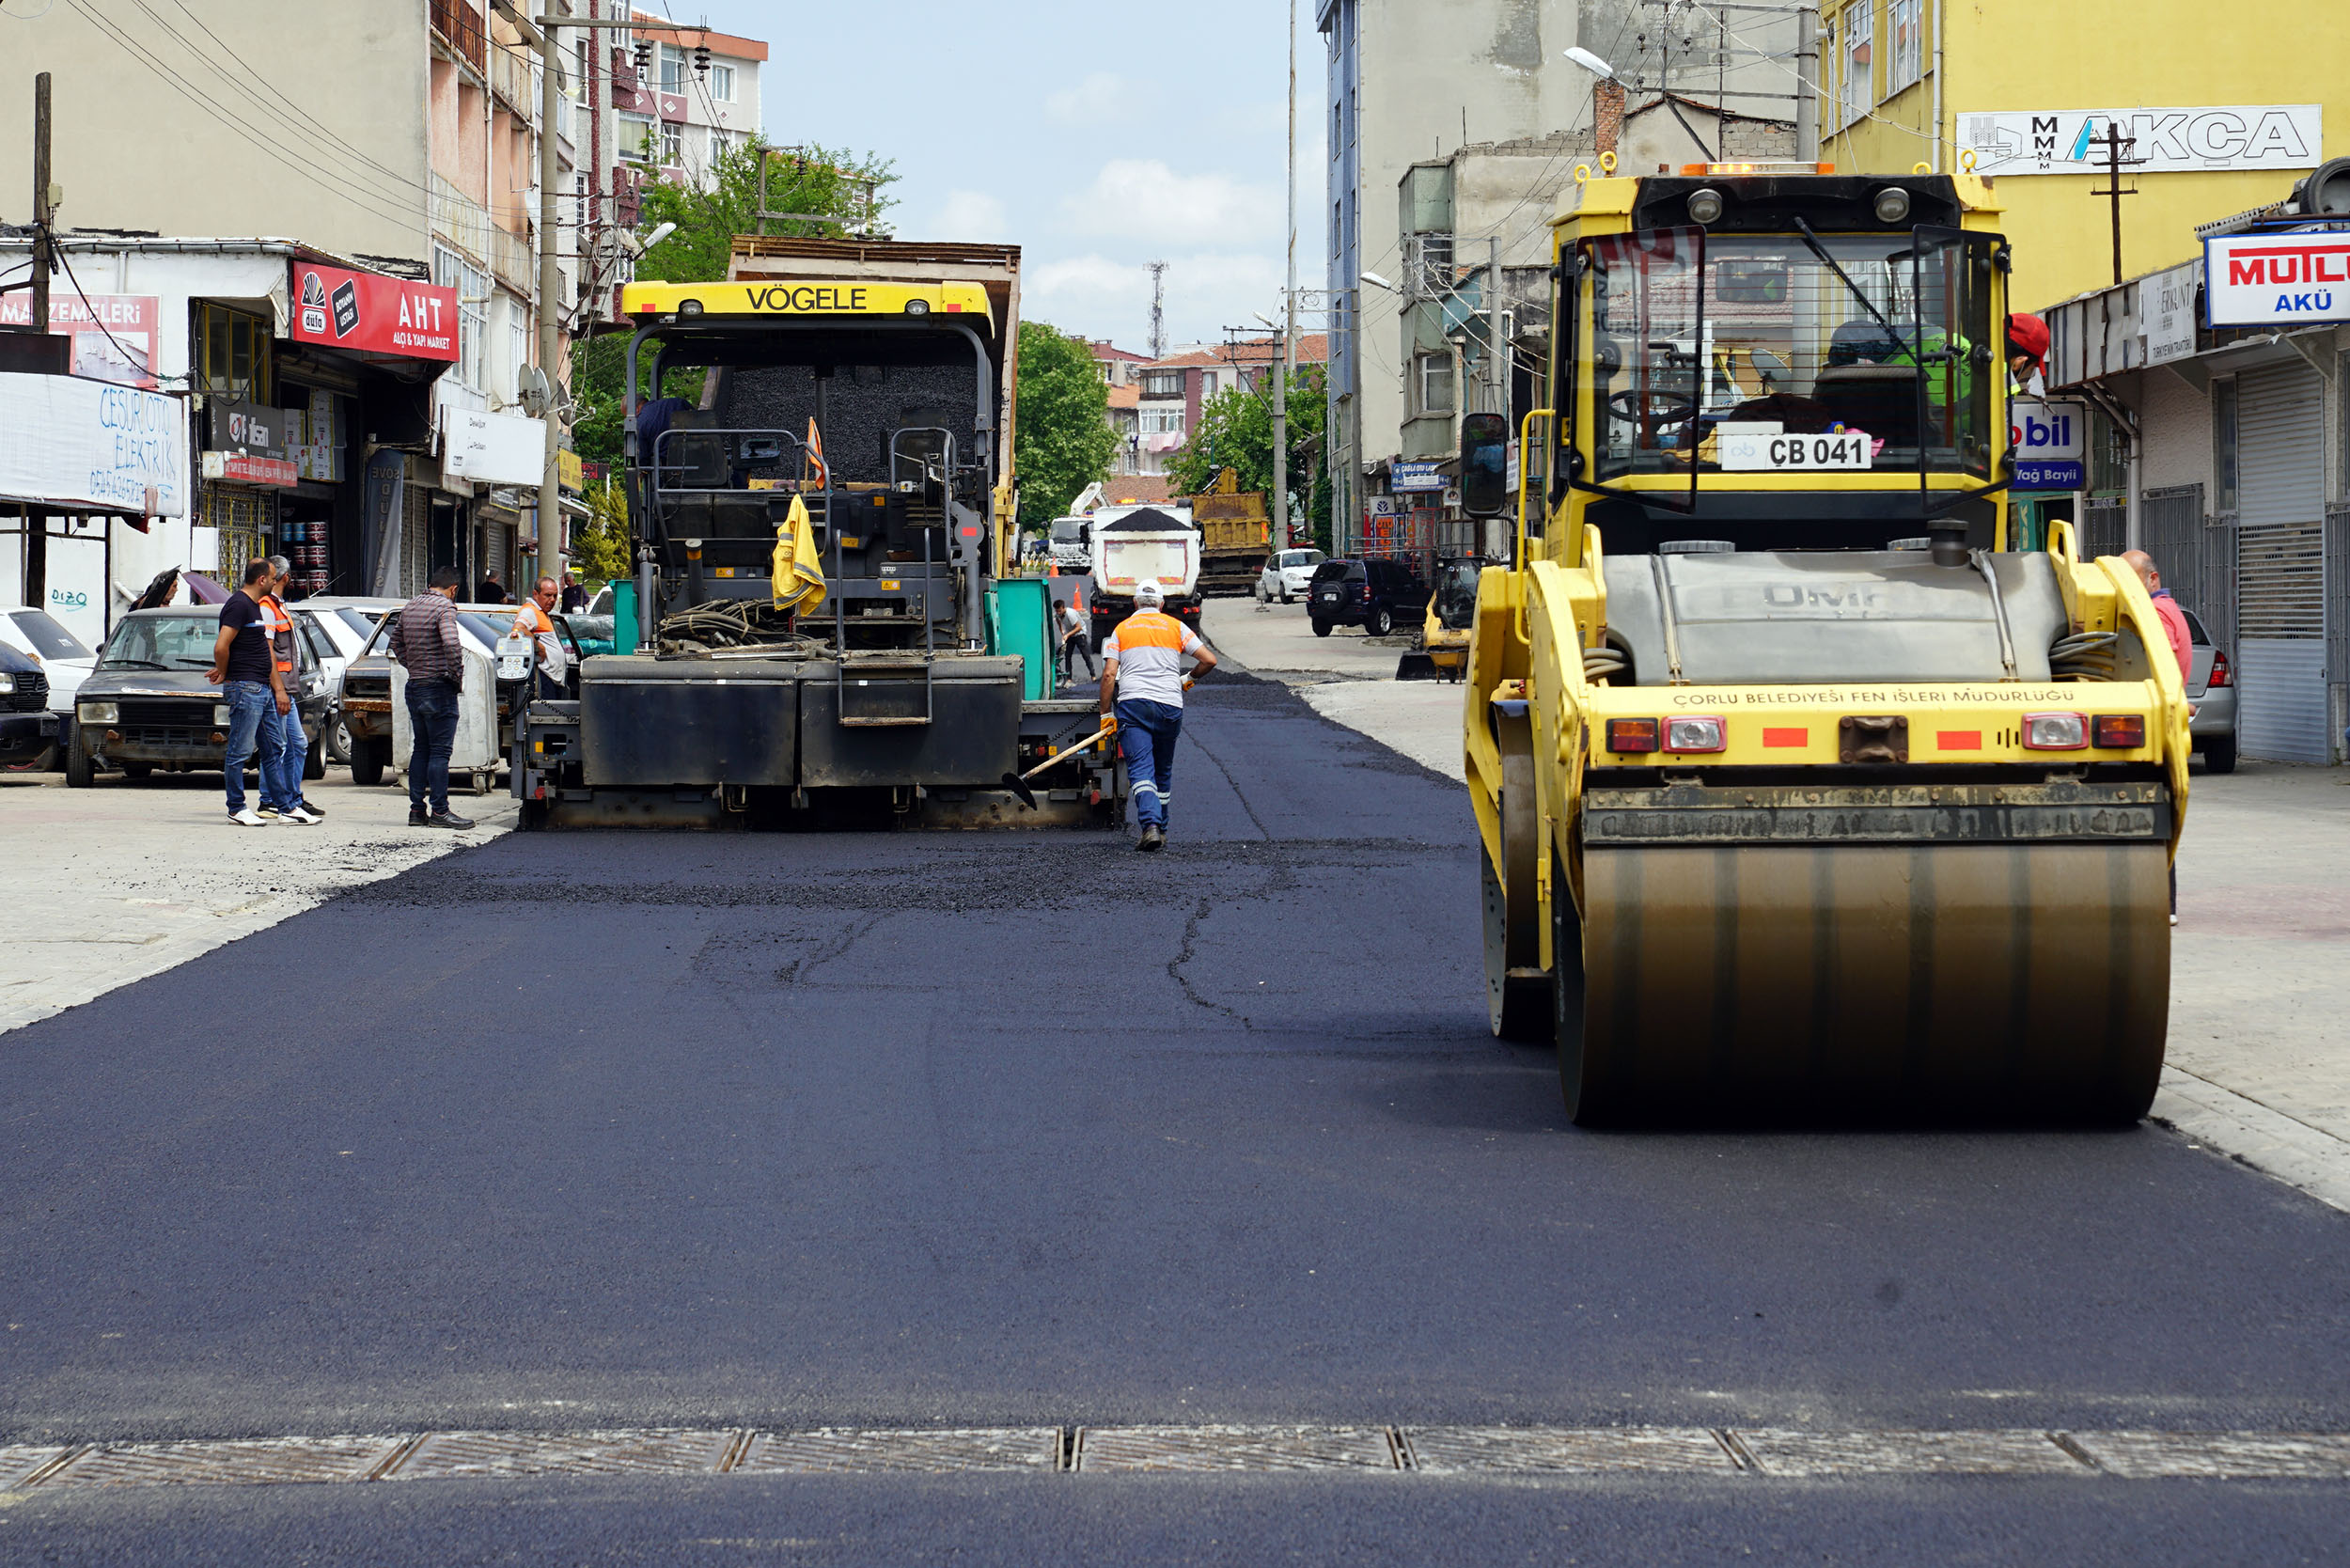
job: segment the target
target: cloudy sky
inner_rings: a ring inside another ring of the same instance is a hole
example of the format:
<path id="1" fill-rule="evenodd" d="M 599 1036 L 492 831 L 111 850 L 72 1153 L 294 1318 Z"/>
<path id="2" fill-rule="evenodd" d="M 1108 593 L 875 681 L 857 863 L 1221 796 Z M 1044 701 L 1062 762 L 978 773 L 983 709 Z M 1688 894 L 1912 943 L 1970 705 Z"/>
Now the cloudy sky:
<path id="1" fill-rule="evenodd" d="M 768 40 L 772 51 L 762 82 L 765 132 L 777 144 L 820 141 L 894 158 L 900 177 L 890 219 L 901 237 L 1011 242 L 1024 246 L 1024 315 L 1141 352 L 1148 344 L 1151 260 L 1165 260 L 1168 341 L 1220 341 L 1227 326 L 1253 325 L 1253 311 L 1275 315 L 1282 275 L 1287 0 L 1189 0 L 1178 6 L 1070 0 L 899 0 L 885 8 L 760 0 L 673 0 L 672 18 Z M 1312 26 L 1313 0 L 1299 0 L 1299 284 L 1321 284 L 1324 52 Z"/>

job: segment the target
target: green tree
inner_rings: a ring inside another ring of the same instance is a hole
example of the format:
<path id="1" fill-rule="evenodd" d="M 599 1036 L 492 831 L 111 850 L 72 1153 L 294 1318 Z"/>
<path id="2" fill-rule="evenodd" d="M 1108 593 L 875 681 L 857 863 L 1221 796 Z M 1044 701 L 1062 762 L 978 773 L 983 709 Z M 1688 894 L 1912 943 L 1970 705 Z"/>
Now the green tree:
<path id="1" fill-rule="evenodd" d="M 1064 513 L 1084 487 L 1105 477 L 1120 438 L 1107 421 L 1107 390 L 1086 342 L 1041 321 L 1022 321 L 1019 326 L 1014 467 L 1020 487 L 1020 525 L 1037 527 Z"/>
<path id="2" fill-rule="evenodd" d="M 1211 488 L 1223 467 L 1233 467 L 1240 491 L 1271 494 L 1274 470 L 1270 379 L 1263 389 L 1238 384 L 1203 401 L 1199 417 L 1185 445 L 1168 456 L 1167 470 L 1177 494 L 1196 494 Z M 1303 507 L 1318 544 L 1328 549 L 1331 494 L 1323 462 L 1325 421 L 1324 367 L 1308 364 L 1291 373 L 1287 396 L 1288 479 L 1293 506 Z"/>
<path id="3" fill-rule="evenodd" d="M 770 223 L 770 232 L 837 236 L 870 227 L 892 203 L 885 192 L 897 178 L 889 160 L 821 147 L 784 150 L 756 141 L 718 153 L 705 190 L 654 180 L 643 191 L 636 227 L 646 234 L 666 222 L 678 225 L 675 232 L 647 252 L 634 269 L 640 277 L 676 282 L 721 280 L 729 270 L 734 236 L 758 232 L 761 162 L 767 164 L 768 211 L 832 215 L 824 222 Z M 621 461 L 626 333 L 575 341 L 572 350 L 573 444 L 584 460 L 618 467 Z M 668 395 L 694 398 L 699 391 L 700 371 L 679 370 L 662 390 Z"/>
<path id="4" fill-rule="evenodd" d="M 891 160 L 818 146 L 780 150 L 758 139 L 719 152 L 708 171 L 707 189 L 655 180 L 644 188 L 639 208 L 638 229 L 646 233 L 665 223 L 676 223 L 677 230 L 646 253 L 635 270 L 640 277 L 674 282 L 724 280 L 729 269 L 733 238 L 759 232 L 760 183 L 762 163 L 766 168 L 768 211 L 823 215 L 829 222 L 769 224 L 769 232 L 844 238 L 853 227 L 869 229 L 893 202 L 885 192 L 897 179 Z"/>
<path id="5" fill-rule="evenodd" d="M 574 523 L 572 538 L 575 569 L 583 584 L 621 579 L 631 575 L 630 541 L 625 493 L 619 484 L 608 481 L 587 492 L 586 499 L 590 515 Z"/>

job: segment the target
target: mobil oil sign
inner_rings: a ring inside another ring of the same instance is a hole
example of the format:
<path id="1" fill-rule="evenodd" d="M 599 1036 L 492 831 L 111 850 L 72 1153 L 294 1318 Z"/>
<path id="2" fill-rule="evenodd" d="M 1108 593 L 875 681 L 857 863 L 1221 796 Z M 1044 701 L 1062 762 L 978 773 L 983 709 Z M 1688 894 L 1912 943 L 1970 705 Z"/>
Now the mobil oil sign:
<path id="1" fill-rule="evenodd" d="M 2205 239 L 2205 286 L 2207 324 L 2214 327 L 2292 325 L 2350 321 L 2350 229 L 2311 227 L 2311 231 L 2226 235 Z"/>
<path id="2" fill-rule="evenodd" d="M 2009 404 L 2011 450 L 2016 463 L 2013 488 L 2018 491 L 2074 491 L 2083 487 L 2087 420 L 2085 405 L 2078 402 L 2013 399 Z"/>

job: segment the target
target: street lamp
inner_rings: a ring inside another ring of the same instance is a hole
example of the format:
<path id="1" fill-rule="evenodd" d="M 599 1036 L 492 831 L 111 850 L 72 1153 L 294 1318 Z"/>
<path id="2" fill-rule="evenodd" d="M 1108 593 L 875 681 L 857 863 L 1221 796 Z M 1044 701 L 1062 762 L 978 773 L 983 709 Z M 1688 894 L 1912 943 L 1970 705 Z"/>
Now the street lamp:
<path id="1" fill-rule="evenodd" d="M 1398 292 L 1396 286 L 1374 273 L 1365 271 L 1360 274 L 1360 280 L 1381 290 L 1390 292 Z"/>
<path id="2" fill-rule="evenodd" d="M 1604 58 L 1579 46 L 1573 46 L 1564 51 L 1564 57 L 1574 64 L 1603 80 L 1613 80 L 1617 77 L 1613 67 Z"/>

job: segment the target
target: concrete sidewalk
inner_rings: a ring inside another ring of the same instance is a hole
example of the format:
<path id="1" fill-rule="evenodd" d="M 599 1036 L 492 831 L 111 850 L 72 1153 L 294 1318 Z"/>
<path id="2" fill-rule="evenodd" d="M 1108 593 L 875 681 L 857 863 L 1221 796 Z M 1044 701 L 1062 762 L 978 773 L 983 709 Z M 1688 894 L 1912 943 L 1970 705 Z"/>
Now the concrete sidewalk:
<path id="1" fill-rule="evenodd" d="M 355 787 L 344 769 L 305 787 L 328 816 L 321 825 L 242 829 L 227 823 L 219 774 L 160 775 L 136 782 L 103 774 L 90 790 L 68 790 L 56 774 L 0 775 L 0 843 L 7 846 L 9 940 L 0 944 L 0 1033 L 50 1015 L 271 926 L 352 886 L 376 881 L 511 828 L 518 805 L 506 793 L 452 795 L 451 807 L 478 824 L 462 833 L 406 826 L 407 794 L 402 786 Z"/>
<path id="2" fill-rule="evenodd" d="M 2173 934 L 2170 1020 L 2165 1074 L 2153 1115 L 2196 1140 L 2242 1159 L 2336 1206 L 2350 1208 L 2350 771 L 2247 760 L 2230 776 L 2193 775 L 2179 873 L 2181 919 Z M 1202 623 L 1212 642 L 1244 669 L 1291 683 L 1317 712 L 1456 780 L 1461 777 L 1461 686 L 1395 681 L 1391 653 L 1352 631 L 1316 639 L 1298 607 L 1264 609 L 1246 601 L 1212 601 Z"/>

